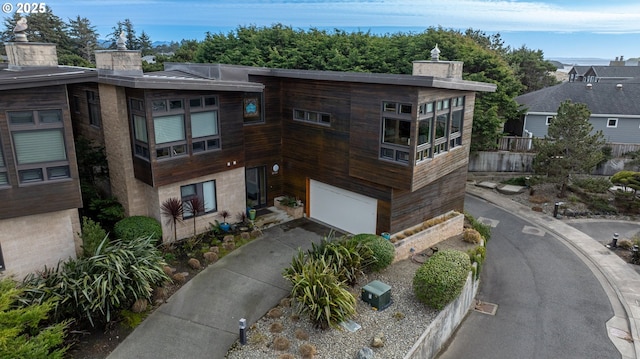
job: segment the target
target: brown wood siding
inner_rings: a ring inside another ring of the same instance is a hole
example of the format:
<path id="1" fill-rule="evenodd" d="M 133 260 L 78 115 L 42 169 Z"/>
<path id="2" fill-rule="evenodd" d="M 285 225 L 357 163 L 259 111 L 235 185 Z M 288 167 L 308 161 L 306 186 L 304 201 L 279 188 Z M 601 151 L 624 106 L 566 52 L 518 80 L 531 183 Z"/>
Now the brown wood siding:
<path id="1" fill-rule="evenodd" d="M 416 191 L 394 190 L 393 197 L 391 223 L 389 232 L 393 233 L 398 232 L 438 215 L 443 214 L 451 210 L 463 211 L 466 181 L 467 175 L 467 167 L 463 166 L 446 175 L 441 177 Z"/>
<path id="2" fill-rule="evenodd" d="M 11 187 L 0 189 L 0 195 L 2 199 L 2 205 L 0 209 L 0 219 L 4 219 L 82 207 L 75 149 L 73 141 L 73 132 L 67 96 L 67 88 L 63 85 L 19 90 L 13 90 L 9 93 L 0 93 L 0 108 L 4 111 L 0 111 L 0 140 Z M 7 111 L 42 110 L 48 109 L 61 109 L 62 111 L 67 155 L 69 163 L 71 178 L 67 180 L 47 182 L 19 186 L 12 143 L 7 121 Z"/>
<path id="3" fill-rule="evenodd" d="M 83 83 L 81 84 L 72 84 L 68 85 L 68 96 L 70 108 L 70 112 L 74 133 L 77 136 L 81 136 L 92 141 L 93 144 L 97 146 L 104 146 L 103 132 L 101 127 L 97 127 L 90 124 L 89 109 L 87 95 L 87 91 L 91 91 L 95 92 L 99 107 L 99 94 L 98 85 L 95 83 Z"/>
<path id="4" fill-rule="evenodd" d="M 353 177 L 363 179 L 394 188 L 411 189 L 412 164 L 403 164 L 380 159 L 380 146 L 382 126 L 382 102 L 384 101 L 413 104 L 413 117 L 415 118 L 417 98 L 417 89 L 409 87 L 374 85 L 354 85 L 352 89 L 351 115 L 350 128 L 351 134 L 349 154 L 349 175 Z M 409 150 L 412 159 L 414 150 Z"/>
<path id="5" fill-rule="evenodd" d="M 274 164 L 278 164 L 281 168 L 283 167 L 282 148 L 282 130 L 281 91 L 281 80 L 276 78 L 262 77 L 253 77 L 249 80 L 265 84 L 263 99 L 264 117 L 264 122 L 260 123 L 252 123 L 243 125 L 244 139 L 244 159 L 246 168 L 250 168 L 262 166 L 266 166 L 267 205 L 272 205 L 274 198 L 283 194 L 283 170 L 273 173 L 272 168 Z"/>
<path id="6" fill-rule="evenodd" d="M 153 168 L 154 186 L 161 186 L 206 175 L 244 166 L 244 143 L 242 103 L 243 93 L 182 91 L 150 90 L 146 92 L 145 101 L 148 111 L 150 111 L 150 101 L 159 98 L 180 98 L 185 99 L 190 96 L 205 95 L 218 95 L 219 104 L 218 117 L 219 117 L 221 149 L 214 151 L 160 160 L 152 159 L 151 163 Z M 148 112 L 149 137 L 151 150 L 155 145 L 155 140 L 153 134 L 153 123 L 151 116 Z"/>

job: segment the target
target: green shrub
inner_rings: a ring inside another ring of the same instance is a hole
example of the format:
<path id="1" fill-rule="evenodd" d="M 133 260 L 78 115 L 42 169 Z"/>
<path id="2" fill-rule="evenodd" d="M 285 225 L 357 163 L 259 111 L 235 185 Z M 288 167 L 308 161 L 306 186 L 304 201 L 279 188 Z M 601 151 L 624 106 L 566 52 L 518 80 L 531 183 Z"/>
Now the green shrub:
<path id="1" fill-rule="evenodd" d="M 583 189 L 584 191 L 594 193 L 605 193 L 612 187 L 612 183 L 609 179 L 601 177 L 586 177 L 584 178 L 576 179 L 571 182 L 575 185 Z"/>
<path id="2" fill-rule="evenodd" d="M 468 242 L 466 243 L 478 244 L 482 242 L 482 238 L 479 232 L 474 229 L 465 228 L 463 231 L 463 241 Z"/>
<path id="3" fill-rule="evenodd" d="M 477 279 L 479 278 L 481 272 L 481 268 L 484 262 L 486 255 L 486 248 L 483 246 L 478 246 L 466 252 L 467 253 L 472 263 L 476 263 L 477 268 L 474 272 L 474 278 Z"/>
<path id="4" fill-rule="evenodd" d="M 25 278 L 24 285 L 32 288 L 25 297 L 25 303 L 37 303 L 52 299 L 58 299 L 55 317 L 60 318 L 71 317 L 79 319 L 87 318 L 92 325 L 96 325 L 96 321 L 111 322 L 114 311 L 130 307 L 132 303 L 141 298 L 150 299 L 153 287 L 170 280 L 163 270 L 164 262 L 159 251 L 155 247 L 150 237 L 140 237 L 129 241 L 119 240 L 110 243 L 105 239 L 97 249 L 94 256 L 64 262 L 54 270 L 46 270 L 38 275 L 30 275 Z"/>
<path id="5" fill-rule="evenodd" d="M 472 228 L 479 232 L 482 237 L 486 242 L 490 239 L 491 235 L 491 227 L 476 220 L 472 215 L 467 212 L 464 212 L 465 219 L 471 224 Z"/>
<path id="6" fill-rule="evenodd" d="M 161 224 L 154 218 L 143 216 L 132 216 L 123 219 L 117 222 L 114 227 L 114 231 L 117 239 L 121 239 L 127 241 L 142 237 L 150 237 L 157 242 L 162 242 L 162 231 Z"/>
<path id="7" fill-rule="evenodd" d="M 527 182 L 526 177 L 522 176 L 520 177 L 516 177 L 505 180 L 500 183 L 504 184 L 520 186 L 526 186 L 527 184 Z"/>
<path id="8" fill-rule="evenodd" d="M 317 328 L 326 329 L 330 327 L 338 327 L 339 323 L 346 320 L 355 314 L 356 301 L 344 282 L 339 280 L 333 269 L 323 258 L 313 259 L 306 259 L 300 251 L 298 255 L 294 260 L 291 267 L 285 270 L 284 277 L 292 283 L 291 296 L 297 304 L 299 313 L 306 313 Z"/>
<path id="9" fill-rule="evenodd" d="M 107 236 L 107 234 L 100 224 L 87 217 L 82 217 L 82 231 L 80 235 L 82 241 L 83 257 L 89 257 L 94 255 L 96 250 L 100 244 Z"/>
<path id="10" fill-rule="evenodd" d="M 466 253 L 454 250 L 444 250 L 436 253 L 416 271 L 413 281 L 413 287 L 416 297 L 422 302 L 435 309 L 440 310 L 456 298 L 461 292 L 471 267 L 469 257 Z"/>
<path id="11" fill-rule="evenodd" d="M 395 246 L 388 240 L 380 236 L 373 234 L 358 234 L 351 237 L 351 241 L 361 242 L 366 246 L 371 249 L 373 257 L 371 260 L 367 260 L 368 264 L 366 267 L 367 270 L 376 271 L 374 272 L 380 271 L 389 266 L 393 261 L 395 257 Z"/>
<path id="12" fill-rule="evenodd" d="M 56 304 L 51 300 L 26 306 L 20 302 L 20 298 L 26 289 L 17 287 L 15 282 L 7 278 L 2 278 L 0 282 L 0 358 L 63 359 L 67 348 L 62 346 L 68 322 L 64 322 L 47 326 L 42 325 L 47 322 L 48 314 Z"/>
<path id="13" fill-rule="evenodd" d="M 332 240 L 331 234 L 328 238 L 324 238 L 318 245 L 312 242 L 312 247 L 308 254 L 311 259 L 318 259 L 323 258 L 329 267 L 331 267 L 340 281 L 344 281 L 350 285 L 355 283 L 359 274 L 362 272 L 364 250 L 369 249 L 361 244 L 340 240 Z"/>

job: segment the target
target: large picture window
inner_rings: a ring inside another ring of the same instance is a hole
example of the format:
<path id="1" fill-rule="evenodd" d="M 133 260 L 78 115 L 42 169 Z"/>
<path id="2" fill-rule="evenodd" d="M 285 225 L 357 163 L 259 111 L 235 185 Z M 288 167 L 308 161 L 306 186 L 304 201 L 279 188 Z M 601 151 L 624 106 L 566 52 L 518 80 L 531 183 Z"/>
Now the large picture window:
<path id="1" fill-rule="evenodd" d="M 180 156 L 186 154 L 186 142 L 184 122 L 184 115 L 171 115 L 169 116 L 154 117 L 154 125 L 156 148 L 156 154 L 157 158 Z"/>
<path id="2" fill-rule="evenodd" d="M 409 148 L 411 144 L 412 110 L 413 108 L 411 104 L 388 102 L 382 102 L 382 128 L 381 139 L 380 158 L 402 163 L 409 163 Z"/>
<path id="3" fill-rule="evenodd" d="M 191 210 L 191 206 L 188 204 L 192 199 L 197 198 L 200 203 L 203 204 L 202 213 L 198 213 L 198 215 L 214 212 L 217 210 L 216 192 L 216 185 L 215 181 L 208 181 L 204 182 L 181 186 L 181 199 L 184 207 L 183 218 L 191 218 L 195 215 Z"/>
<path id="4" fill-rule="evenodd" d="M 19 179 L 20 183 L 29 183 L 56 180 L 70 178 L 70 172 L 65 141 L 62 114 L 61 110 L 45 110 L 43 111 L 31 111 L 9 112 L 8 116 Z"/>
<path id="5" fill-rule="evenodd" d="M 191 113 L 192 148 L 193 153 L 206 151 L 220 148 L 220 143 L 219 139 L 217 111 L 210 111 L 206 112 Z"/>
<path id="6" fill-rule="evenodd" d="M 455 147 L 462 145 L 462 130 L 464 123 L 464 110 L 465 96 L 460 96 L 454 98 L 441 100 L 419 104 L 418 123 L 418 139 L 416 155 L 416 162 L 422 161 L 447 151 Z"/>

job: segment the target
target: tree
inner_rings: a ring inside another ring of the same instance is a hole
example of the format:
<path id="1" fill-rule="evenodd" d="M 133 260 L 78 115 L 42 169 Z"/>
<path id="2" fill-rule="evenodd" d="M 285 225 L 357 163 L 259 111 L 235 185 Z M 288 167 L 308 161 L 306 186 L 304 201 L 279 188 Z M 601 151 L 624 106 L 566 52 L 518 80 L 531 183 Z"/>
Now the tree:
<path id="1" fill-rule="evenodd" d="M 94 62 L 94 53 L 97 47 L 97 41 L 98 35 L 95 26 L 92 26 L 89 19 L 78 16 L 74 19 L 69 19 L 69 36 L 75 53 L 89 62 Z"/>
<path id="2" fill-rule="evenodd" d="M 585 104 L 571 102 L 567 100 L 561 104 L 548 129 L 548 133 L 543 141 L 539 140 L 535 141 L 535 145 L 538 150 L 534 163 L 534 171 L 538 174 L 546 175 L 552 180 L 557 181 L 560 185 L 559 197 L 563 198 L 566 194 L 566 189 L 573 175 L 581 173 L 588 173 L 602 160 L 604 155 L 601 150 L 605 143 L 602 131 L 593 132 L 593 127 L 589 121 L 591 113 Z"/>
<path id="3" fill-rule="evenodd" d="M 46 322 L 49 313 L 54 307 L 52 300 L 25 306 L 20 303 L 20 297 L 25 290 L 17 287 L 15 282 L 4 277 L 0 282 L 0 358 L 59 359 L 63 358 L 67 348 L 62 346 L 68 321 L 44 327 L 41 323 Z"/>
<path id="4" fill-rule="evenodd" d="M 148 35 L 145 31 L 142 31 L 140 36 L 137 40 L 138 45 L 138 49 L 141 50 L 142 57 L 143 56 L 151 55 L 153 52 L 153 45 Z"/>
<path id="5" fill-rule="evenodd" d="M 625 191 L 629 189 L 633 190 L 633 195 L 629 197 L 634 200 L 638 191 L 640 190 L 640 172 L 628 171 L 624 170 L 618 172 L 612 176 L 610 180 L 613 184 L 622 186 Z"/>
<path id="6" fill-rule="evenodd" d="M 521 94 L 531 92 L 560 83 L 552 73 L 557 70 L 556 66 L 544 59 L 544 55 L 542 50 L 535 50 L 529 49 L 524 46 L 511 51 L 506 56 L 506 60 L 514 70 L 517 77 L 524 87 Z"/>

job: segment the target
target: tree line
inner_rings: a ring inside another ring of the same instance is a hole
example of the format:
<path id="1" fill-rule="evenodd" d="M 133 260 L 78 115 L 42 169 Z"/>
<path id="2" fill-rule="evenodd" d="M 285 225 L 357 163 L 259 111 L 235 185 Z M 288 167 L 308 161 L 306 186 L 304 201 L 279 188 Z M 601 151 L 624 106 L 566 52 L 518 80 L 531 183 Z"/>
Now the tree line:
<path id="1" fill-rule="evenodd" d="M 472 138 L 472 150 L 492 149 L 505 121 L 521 116 L 521 111 L 514 99 L 518 95 L 558 83 L 552 73 L 557 68 L 545 59 L 542 51 L 529 49 L 524 46 L 513 48 L 505 45 L 499 34 L 489 35 L 480 30 L 469 29 L 465 31 L 431 27 L 419 33 L 391 33 L 377 35 L 367 31 L 349 32 L 338 29 L 330 31 L 313 28 L 305 30 L 279 24 L 267 27 L 241 26 L 227 33 L 206 32 L 204 41 L 187 40 L 154 49 L 150 37 L 143 30 L 139 36 L 129 18 L 118 22 L 103 44 L 99 43 L 96 29 L 87 18 L 79 16 L 66 22 L 57 16 L 48 6 L 45 13 L 27 14 L 29 41 L 54 43 L 58 45 L 59 64 L 94 67 L 94 50 L 115 47 L 120 33 L 124 32 L 128 49 L 141 50 L 143 56 L 155 54 L 155 63 L 142 63 L 146 72 L 162 70 L 164 61 L 181 62 L 220 63 L 279 68 L 403 74 L 412 74 L 412 61 L 431 59 L 430 51 L 437 45 L 441 51 L 440 60 L 464 61 L 463 79 L 497 84 L 495 93 L 477 93 Z M 3 41 L 12 41 L 13 30 L 20 16 L 16 14 L 4 20 L 5 29 L 0 35 Z"/>

